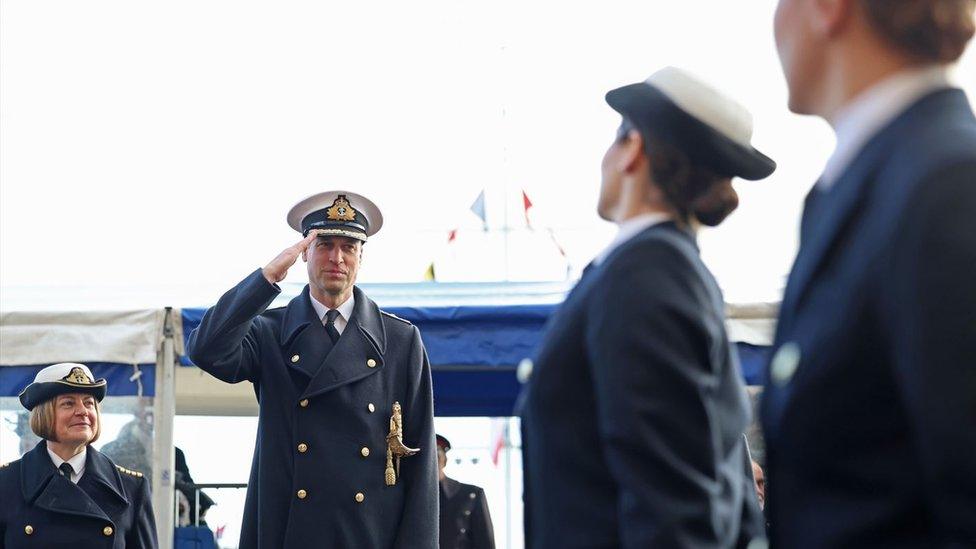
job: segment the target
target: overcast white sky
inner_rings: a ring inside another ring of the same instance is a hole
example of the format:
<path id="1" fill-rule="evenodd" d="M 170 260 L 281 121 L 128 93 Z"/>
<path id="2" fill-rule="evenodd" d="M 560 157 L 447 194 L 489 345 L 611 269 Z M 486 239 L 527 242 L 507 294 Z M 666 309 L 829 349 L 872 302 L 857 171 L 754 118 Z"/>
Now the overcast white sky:
<path id="1" fill-rule="evenodd" d="M 732 301 L 776 300 L 795 250 L 799 206 L 834 144 L 825 123 L 789 114 L 771 32 L 774 1 L 615 1 L 572 3 L 551 1 L 307 2 L 173 1 L 162 3 L 3 0 L 0 15 L 0 301 L 70 292 L 113 307 L 109 294 L 125 293 L 127 306 L 204 305 L 297 239 L 283 219 L 292 203 L 321 189 L 344 188 L 372 196 L 385 213 L 385 227 L 368 245 L 359 281 L 419 281 L 433 259 L 443 280 L 564 279 L 566 266 L 545 233 L 524 231 L 520 192 L 524 187 L 535 204 L 533 222 L 540 227 L 552 226 L 576 273 L 612 237 L 613 229 L 594 214 L 600 160 L 619 119 L 602 99 L 607 89 L 642 79 L 665 64 L 679 65 L 697 72 L 743 102 L 755 114 L 755 144 L 779 162 L 780 170 L 765 182 L 738 182 L 742 207 L 720 228 L 700 235 L 704 255 Z M 972 95 L 976 88 L 976 58 L 972 47 L 957 71 L 957 79 Z M 492 232 L 484 233 L 468 206 L 484 187 Z M 305 271 L 297 266 L 286 280 L 301 283 Z M 447 246 L 447 231 L 461 228 L 457 242 Z M 507 248 L 500 227 L 511 226 Z"/>

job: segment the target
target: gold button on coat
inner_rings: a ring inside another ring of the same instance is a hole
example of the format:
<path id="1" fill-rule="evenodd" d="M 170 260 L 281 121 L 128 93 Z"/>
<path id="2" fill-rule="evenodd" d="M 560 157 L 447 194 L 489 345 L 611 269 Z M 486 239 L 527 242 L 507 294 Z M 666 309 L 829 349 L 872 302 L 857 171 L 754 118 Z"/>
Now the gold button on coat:
<path id="1" fill-rule="evenodd" d="M 308 450 L 308 445 L 305 443 L 300 443 L 298 446 L 298 450 L 300 453 L 304 453 Z"/>
<path id="2" fill-rule="evenodd" d="M 375 407 L 373 403 L 368 403 L 367 410 L 371 413 L 375 412 Z"/>
<path id="3" fill-rule="evenodd" d="M 366 361 L 366 365 L 370 368 L 374 368 L 377 364 L 377 362 L 373 359 L 371 358 Z"/>
<path id="4" fill-rule="evenodd" d="M 291 361 L 292 363 L 296 363 L 300 360 L 300 356 L 297 354 L 296 354 L 291 357 Z"/>
<path id="5" fill-rule="evenodd" d="M 34 528 L 30 525 L 26 525 L 24 529 L 25 534 L 29 536 L 33 534 L 34 530 Z"/>
<path id="6" fill-rule="evenodd" d="M 365 500 L 365 496 L 362 492 L 358 492 L 355 496 L 355 500 L 357 503 L 361 503 Z"/>
<path id="7" fill-rule="evenodd" d="M 307 493 L 305 489 L 301 489 L 297 491 L 297 497 L 300 499 L 304 499 L 307 497 Z"/>
<path id="8" fill-rule="evenodd" d="M 370 451 L 368 447 L 363 447 L 361 450 L 361 455 L 364 457 L 368 457 L 370 453 Z"/>
<path id="9" fill-rule="evenodd" d="M 103 534 L 106 536 L 110 536 L 113 534 L 114 530 L 111 526 L 106 526 L 103 530 Z"/>
<path id="10" fill-rule="evenodd" d="M 304 399 L 300 401 L 299 405 L 304 408 L 305 406 L 306 408 L 309 404 L 309 400 L 308 399 Z"/>

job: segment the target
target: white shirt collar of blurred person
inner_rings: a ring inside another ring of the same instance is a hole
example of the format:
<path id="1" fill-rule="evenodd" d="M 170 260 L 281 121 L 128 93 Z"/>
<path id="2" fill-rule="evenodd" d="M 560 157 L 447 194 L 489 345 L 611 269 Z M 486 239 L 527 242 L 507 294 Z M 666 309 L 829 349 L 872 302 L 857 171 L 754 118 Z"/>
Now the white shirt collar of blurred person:
<path id="1" fill-rule="evenodd" d="M 599 265 L 615 250 L 620 246 L 648 228 L 672 220 L 671 215 L 664 213 L 645 213 L 626 220 L 618 225 L 618 233 L 608 246 L 592 260 L 592 265 Z"/>
<path id="2" fill-rule="evenodd" d="M 943 64 L 901 71 L 882 80 L 861 93 L 839 111 L 831 123 L 835 131 L 837 144 L 824 169 L 818 184 L 819 190 L 827 190 L 837 181 L 869 140 L 915 102 L 931 92 L 952 86 L 947 69 Z"/>
<path id="3" fill-rule="evenodd" d="M 65 460 L 58 456 L 50 447 L 50 442 L 47 443 L 47 451 L 53 462 L 56 469 L 66 462 L 72 467 L 73 472 L 69 480 L 76 485 L 84 473 L 86 464 L 87 447 L 83 448 L 81 452 L 68 460 Z"/>
<path id="4" fill-rule="evenodd" d="M 335 326 L 337 331 L 341 336 L 353 313 L 355 300 L 353 294 L 350 294 L 349 298 L 337 308 L 339 315 L 335 321 Z M 327 306 L 318 301 L 309 293 L 311 303 L 317 315 L 324 324 L 326 315 L 329 310 Z"/>

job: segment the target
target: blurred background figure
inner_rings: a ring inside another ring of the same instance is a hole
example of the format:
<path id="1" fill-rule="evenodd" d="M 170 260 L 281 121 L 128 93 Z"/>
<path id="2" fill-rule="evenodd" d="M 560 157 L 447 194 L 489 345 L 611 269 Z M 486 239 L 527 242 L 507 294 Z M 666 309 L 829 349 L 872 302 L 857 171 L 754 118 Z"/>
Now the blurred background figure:
<path id="1" fill-rule="evenodd" d="M 175 447 L 175 477 L 174 482 L 180 502 L 180 515 L 179 526 L 197 525 L 196 507 L 197 490 L 193 487 L 194 481 L 189 471 L 184 452 L 179 447 Z M 206 514 L 209 508 L 215 504 L 212 498 L 200 490 L 199 495 L 200 512 L 199 517 L 199 526 L 206 526 Z"/>
<path id="2" fill-rule="evenodd" d="M 753 460 L 751 461 L 756 492 L 759 503 L 760 509 L 765 509 L 765 477 L 763 469 L 757 461 Z"/>
<path id="3" fill-rule="evenodd" d="M 141 399 L 133 413 L 133 419 L 123 426 L 115 440 L 108 442 L 101 448 L 102 452 L 116 463 L 130 469 L 140 471 L 148 478 L 152 478 L 152 457 L 153 439 L 152 404 L 150 399 Z"/>
<path id="4" fill-rule="evenodd" d="M 769 484 L 767 509 L 774 546 L 793 548 L 848 547 L 939 547 L 976 545 L 976 395 L 976 171 L 976 119 L 963 91 L 949 82 L 948 68 L 961 56 L 974 33 L 974 0 L 780 0 L 774 20 L 776 44 L 788 86 L 790 110 L 824 118 L 837 134 L 837 147 L 807 198 L 800 226 L 800 247 L 784 294 L 762 407 Z"/>
<path id="5" fill-rule="evenodd" d="M 18 413 L 16 416 L 16 422 L 10 422 L 14 433 L 18 436 L 19 446 L 18 455 L 24 455 L 39 443 L 41 439 L 31 430 L 29 422 L 30 413 Z"/>
<path id="6" fill-rule="evenodd" d="M 439 545 L 440 549 L 495 549 L 494 531 L 484 490 L 477 486 L 461 483 L 446 476 L 447 453 L 451 448 L 450 442 L 444 436 L 436 435 L 439 474 L 440 518 Z"/>

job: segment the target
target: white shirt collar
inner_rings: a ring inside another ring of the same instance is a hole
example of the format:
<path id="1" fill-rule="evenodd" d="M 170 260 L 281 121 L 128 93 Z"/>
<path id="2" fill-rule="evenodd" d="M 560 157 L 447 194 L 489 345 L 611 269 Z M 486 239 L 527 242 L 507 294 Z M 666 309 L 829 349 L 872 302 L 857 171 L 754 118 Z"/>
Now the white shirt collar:
<path id="1" fill-rule="evenodd" d="M 818 184 L 823 189 L 829 188 L 843 173 L 868 141 L 890 122 L 923 96 L 931 92 L 951 85 L 946 68 L 940 64 L 901 71 L 880 81 L 861 93 L 841 109 L 832 121 L 837 140 L 836 148 L 826 165 Z"/>
<path id="2" fill-rule="evenodd" d="M 342 334 L 353 314 L 355 301 L 354 295 L 352 292 L 348 299 L 337 308 L 339 315 L 336 319 L 335 324 L 338 333 Z M 320 320 L 324 323 L 326 314 L 329 310 L 329 308 L 314 298 L 310 291 L 309 295 L 312 306 Z"/>
<path id="3" fill-rule="evenodd" d="M 646 213 L 626 220 L 618 224 L 618 233 L 608 246 L 599 254 L 595 257 L 592 263 L 594 265 L 598 265 L 604 261 L 610 254 L 620 246 L 644 230 L 652 226 L 671 220 L 671 215 L 664 213 Z"/>
<path id="4" fill-rule="evenodd" d="M 74 469 L 70 479 L 74 484 L 78 482 L 84 473 L 86 464 L 87 446 L 79 453 L 66 461 Z M 46 447 L 48 453 L 54 464 L 55 468 L 59 468 L 66 460 L 61 459 L 52 449 L 48 440 Z"/>

